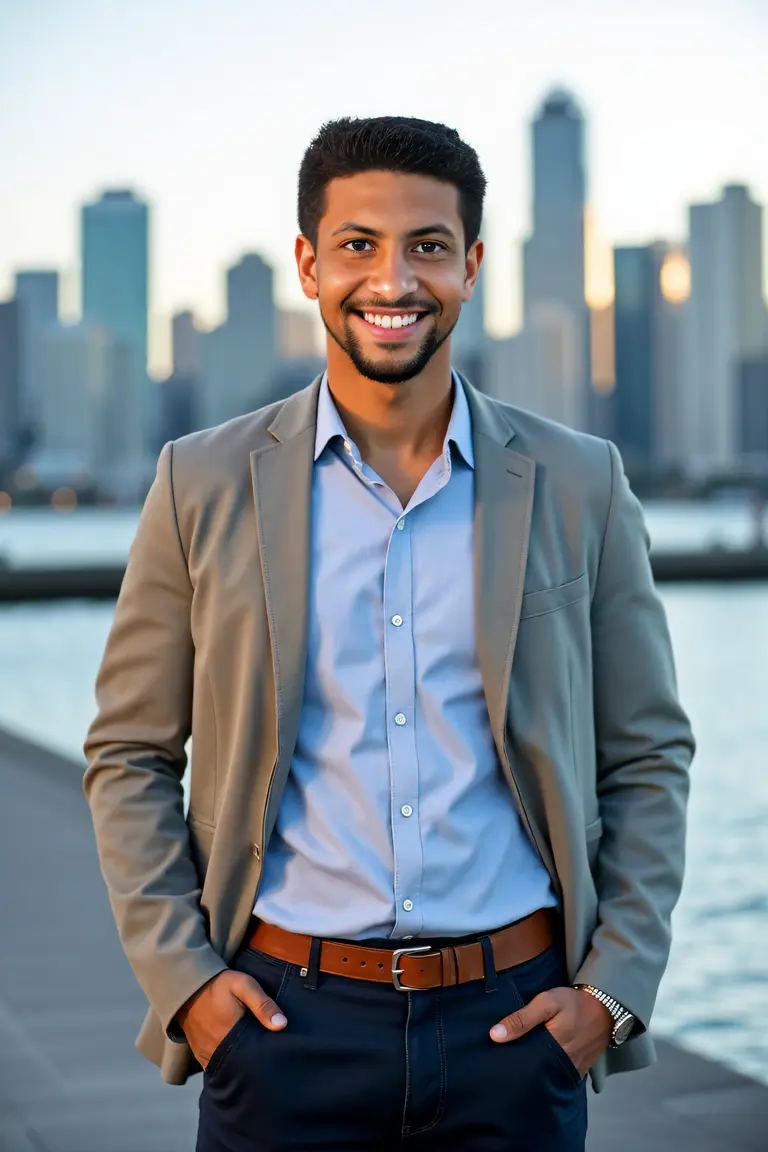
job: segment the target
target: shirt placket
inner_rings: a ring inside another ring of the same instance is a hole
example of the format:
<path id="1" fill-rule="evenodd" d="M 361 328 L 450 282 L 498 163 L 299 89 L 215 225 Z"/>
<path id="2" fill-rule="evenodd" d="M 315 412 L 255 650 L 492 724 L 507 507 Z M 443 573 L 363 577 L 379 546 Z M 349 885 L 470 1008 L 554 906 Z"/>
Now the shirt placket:
<path id="1" fill-rule="evenodd" d="M 391 799 L 391 816 L 394 863 L 393 891 L 395 918 L 392 936 L 405 937 L 418 934 L 423 928 L 422 888 L 423 856 L 419 814 L 419 776 L 415 734 L 416 710 L 416 674 L 413 635 L 413 586 L 412 555 L 414 516 L 412 512 L 400 516 L 396 522 L 389 541 L 384 574 L 384 647 Z"/>

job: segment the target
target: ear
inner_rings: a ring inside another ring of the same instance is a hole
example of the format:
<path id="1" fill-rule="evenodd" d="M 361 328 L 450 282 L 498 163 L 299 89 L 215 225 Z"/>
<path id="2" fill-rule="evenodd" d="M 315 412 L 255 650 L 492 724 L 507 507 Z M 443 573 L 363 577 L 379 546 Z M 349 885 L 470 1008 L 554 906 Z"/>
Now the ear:
<path id="1" fill-rule="evenodd" d="M 309 299 L 316 300 L 318 296 L 318 292 L 316 268 L 316 257 L 314 249 L 308 238 L 300 233 L 295 240 L 295 256 L 299 278 L 305 296 Z"/>
<path id="2" fill-rule="evenodd" d="M 478 239 L 470 248 L 466 255 L 465 268 L 465 278 L 461 298 L 462 302 L 469 300 L 474 291 L 484 254 L 484 245 L 482 240 Z"/>

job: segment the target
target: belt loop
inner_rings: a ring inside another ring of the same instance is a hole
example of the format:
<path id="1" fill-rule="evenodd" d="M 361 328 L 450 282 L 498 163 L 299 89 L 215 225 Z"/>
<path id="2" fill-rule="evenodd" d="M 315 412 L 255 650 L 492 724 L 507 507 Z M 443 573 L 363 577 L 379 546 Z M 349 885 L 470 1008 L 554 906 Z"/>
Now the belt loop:
<path id="1" fill-rule="evenodd" d="M 320 957 L 322 942 L 321 938 L 312 937 L 308 965 L 306 971 L 306 978 L 304 982 L 305 989 L 315 991 L 318 987 L 318 983 L 320 968 Z"/>
<path id="2" fill-rule="evenodd" d="M 459 973 L 457 956 L 455 948 L 452 945 L 440 948 L 441 959 L 442 987 L 449 987 L 459 984 Z"/>
<path id="3" fill-rule="evenodd" d="M 485 984 L 485 992 L 490 993 L 498 990 L 496 978 L 496 971 L 492 945 L 489 935 L 481 936 L 479 942 L 483 948 Z"/>

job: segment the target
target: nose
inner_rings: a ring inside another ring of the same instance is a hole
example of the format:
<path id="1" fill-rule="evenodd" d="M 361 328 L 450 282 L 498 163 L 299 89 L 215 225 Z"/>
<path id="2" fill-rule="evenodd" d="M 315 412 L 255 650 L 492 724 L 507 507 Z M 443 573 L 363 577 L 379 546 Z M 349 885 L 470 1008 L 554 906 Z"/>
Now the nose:
<path id="1" fill-rule="evenodd" d="M 418 279 L 408 259 L 408 254 L 398 247 L 381 245 L 375 265 L 369 270 L 368 286 L 374 294 L 386 300 L 393 302 L 405 296 L 414 294 L 418 288 Z"/>

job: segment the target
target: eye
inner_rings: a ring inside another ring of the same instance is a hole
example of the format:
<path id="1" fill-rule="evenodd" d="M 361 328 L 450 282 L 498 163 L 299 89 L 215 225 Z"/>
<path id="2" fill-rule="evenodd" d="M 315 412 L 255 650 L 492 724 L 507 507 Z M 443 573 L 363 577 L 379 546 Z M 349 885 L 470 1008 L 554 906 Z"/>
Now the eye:
<path id="1" fill-rule="evenodd" d="M 422 248 L 426 246 L 429 250 L 421 254 L 429 255 L 433 254 L 437 251 L 446 250 L 446 246 L 440 243 L 441 242 L 427 240 L 419 243 L 416 247 L 418 248 Z"/>
<path id="2" fill-rule="evenodd" d="M 361 238 L 359 238 L 346 242 L 343 247 L 355 252 L 361 252 L 365 250 L 361 248 L 350 248 L 351 245 L 365 245 L 367 244 L 372 248 L 369 241 Z"/>

